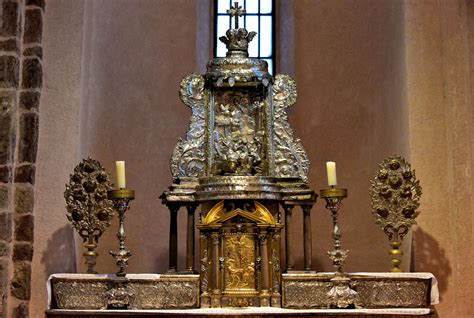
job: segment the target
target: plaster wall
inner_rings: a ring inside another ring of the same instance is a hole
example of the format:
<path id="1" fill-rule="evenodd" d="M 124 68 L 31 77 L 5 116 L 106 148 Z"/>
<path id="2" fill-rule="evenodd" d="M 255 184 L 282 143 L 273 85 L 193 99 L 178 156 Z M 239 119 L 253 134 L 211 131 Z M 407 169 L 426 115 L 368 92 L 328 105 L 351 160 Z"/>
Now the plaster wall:
<path id="1" fill-rule="evenodd" d="M 39 124 L 39 142 L 37 160 L 35 204 L 34 251 L 32 266 L 30 317 L 43 317 L 46 306 L 46 280 L 50 274 L 60 272 L 75 272 L 76 264 L 74 249 L 73 233 L 65 217 L 64 186 L 77 163 L 78 157 L 80 100 L 81 94 L 81 78 L 83 11 L 84 1 L 53 0 L 48 2 L 48 8 L 45 12 L 43 33 L 44 51 L 43 63 L 44 81 L 40 106 L 41 117 Z"/>
<path id="2" fill-rule="evenodd" d="M 391 267 L 387 237 L 379 227 L 374 224 L 368 191 L 369 183 L 382 160 L 392 154 L 408 156 L 408 140 L 407 109 L 405 93 L 404 1 L 384 1 L 372 0 L 350 1 L 294 1 L 294 36 L 295 76 L 298 87 L 298 100 L 290 115 L 290 122 L 306 148 L 312 165 L 310 172 L 311 186 L 317 190 L 327 187 L 325 162 L 330 160 L 337 162 L 338 182 L 340 187 L 348 188 L 349 194 L 340 213 L 343 247 L 350 250 L 345 270 L 350 271 L 386 271 Z M 320 201 L 312 211 L 313 235 L 313 262 L 317 271 L 329 271 L 333 269 L 325 251 L 332 249 L 331 231 L 332 225 L 329 211 L 324 208 L 324 203 Z M 409 268 L 411 239 L 407 236 L 404 243 L 405 256 L 402 265 L 405 270 Z M 299 245 L 295 246 L 296 255 L 302 255 L 302 235 Z M 301 214 L 295 219 L 295 223 L 302 228 Z"/>
<path id="3" fill-rule="evenodd" d="M 127 247 L 134 253 L 130 260 L 129 272 L 165 272 L 168 267 L 168 247 L 169 213 L 158 197 L 170 184 L 169 159 L 177 139 L 185 134 L 191 112 L 178 98 L 179 82 L 184 75 L 196 71 L 197 48 L 209 48 L 209 42 L 197 43 L 197 1 L 129 1 L 121 0 L 116 1 L 88 1 L 85 5 L 85 36 L 83 64 L 80 158 L 90 156 L 100 161 L 115 176 L 115 160 L 126 160 L 127 187 L 136 190 L 136 197 L 126 215 Z M 96 269 L 100 272 L 116 272 L 115 262 L 108 252 L 118 248 L 116 234 L 117 224 L 113 223 L 100 240 L 98 261 Z M 185 248 L 185 211 L 180 214 L 179 260 L 183 267 Z M 203 38 L 210 37 L 205 25 L 199 25 Z M 80 247 L 78 247 L 78 269 L 83 270 Z"/>
<path id="4" fill-rule="evenodd" d="M 438 277 L 441 294 L 441 303 L 437 307 L 439 317 L 472 317 L 474 313 L 474 275 L 472 271 L 474 256 L 472 249 L 473 232 L 472 175 L 473 162 L 472 131 L 472 55 L 473 38 L 472 33 L 472 1 L 426 1 L 422 2 L 409 0 L 406 6 L 407 79 L 410 127 L 410 149 L 412 160 L 423 183 L 422 211 L 414 235 L 414 263 L 416 271 L 431 271 Z"/>

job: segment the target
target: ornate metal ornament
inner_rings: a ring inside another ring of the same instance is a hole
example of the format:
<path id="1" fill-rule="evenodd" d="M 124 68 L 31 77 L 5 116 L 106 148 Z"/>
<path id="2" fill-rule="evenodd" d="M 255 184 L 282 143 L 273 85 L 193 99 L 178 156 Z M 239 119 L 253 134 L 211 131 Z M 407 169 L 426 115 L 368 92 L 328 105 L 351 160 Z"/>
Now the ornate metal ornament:
<path id="1" fill-rule="evenodd" d="M 295 138 L 293 131 L 288 122 L 287 110 L 296 102 L 297 94 L 295 81 L 287 75 L 280 74 L 275 77 L 275 81 L 272 88 L 274 113 L 274 157 L 275 175 L 278 177 L 298 177 L 307 183 L 310 164 L 305 151 L 299 138 Z"/>
<path id="2" fill-rule="evenodd" d="M 205 142 L 205 112 L 206 94 L 204 90 L 205 81 L 203 76 L 196 73 L 187 75 L 181 82 L 179 94 L 180 98 L 184 104 L 191 108 L 192 112 L 188 131 L 185 139 L 179 139 L 172 156 L 170 164 L 172 176 L 175 180 L 179 178 L 188 177 L 198 178 L 205 175 L 206 167 Z"/>
<path id="3" fill-rule="evenodd" d="M 245 204 L 243 209 L 239 208 L 233 209 L 234 205 L 230 205 L 231 212 L 229 210 L 229 206 L 226 207 L 223 200 L 218 203 L 209 211 L 207 215 L 204 219 L 202 225 L 209 225 L 215 223 L 220 223 L 224 222 L 229 219 L 239 216 L 258 223 L 275 225 L 276 223 L 275 219 L 267 208 L 263 205 L 257 201 L 253 201 L 252 204 Z"/>
<path id="4" fill-rule="evenodd" d="M 130 251 L 126 248 L 125 243 L 125 239 L 126 237 L 124 225 L 125 219 L 125 213 L 130 207 L 130 202 L 134 199 L 135 195 L 135 191 L 128 189 L 119 189 L 115 190 L 108 191 L 108 196 L 114 203 L 114 207 L 118 213 L 119 223 L 119 227 L 117 233 L 117 237 L 119 241 L 119 251 L 110 251 L 110 253 L 116 260 L 116 264 L 119 268 L 119 271 L 116 273 L 117 277 L 126 277 L 126 269 L 128 265 L 128 258 L 132 255 Z M 124 290 L 118 287 L 118 295 L 122 295 Z M 122 283 L 120 281 L 119 285 Z"/>
<path id="5" fill-rule="evenodd" d="M 128 288 L 129 280 L 125 278 L 120 279 L 115 279 L 112 283 L 112 288 L 106 292 L 107 306 L 108 309 L 127 309 L 130 305 L 131 300 L 133 299 L 134 295 Z"/>
<path id="6" fill-rule="evenodd" d="M 229 235 L 224 237 L 224 247 L 227 251 L 225 268 L 225 288 L 230 294 L 233 290 L 240 292 L 244 290 L 256 292 L 255 265 L 255 250 L 254 248 L 255 244 L 253 235 L 239 234 L 241 235 Z"/>
<path id="7" fill-rule="evenodd" d="M 103 277 L 88 275 L 74 276 L 74 274 L 66 274 L 65 277 L 55 277 L 51 278 L 52 303 L 55 309 L 82 310 L 116 309 L 144 310 L 157 309 L 187 309 L 199 307 L 199 276 L 190 274 L 182 275 L 160 275 L 136 274 L 132 274 L 126 279 L 119 279 L 112 277 Z"/>
<path id="8" fill-rule="evenodd" d="M 392 272 L 400 272 L 400 256 L 403 254 L 400 248 L 404 237 L 408 232 L 411 226 L 416 224 L 415 218 L 419 215 L 420 198 L 422 193 L 421 187 L 410 165 L 403 157 L 397 156 L 391 156 L 382 161 L 379 166 L 371 183 L 369 191 L 371 198 L 372 212 L 375 218 L 376 224 L 380 225 L 384 232 L 388 237 L 391 248 L 390 255 L 392 255 Z"/>
<path id="9" fill-rule="evenodd" d="M 350 278 L 343 271 L 343 264 L 348 255 L 349 250 L 343 250 L 340 241 L 341 236 L 340 227 L 338 221 L 338 212 L 342 205 L 342 200 L 347 197 L 347 190 L 339 188 L 333 187 L 328 189 L 324 189 L 320 191 L 321 197 L 326 200 L 326 208 L 331 211 L 333 222 L 333 229 L 332 234 L 334 242 L 334 249 L 328 252 L 329 257 L 332 261 L 336 271 L 334 276 L 331 280 L 332 285 L 331 289 L 327 292 L 328 300 L 327 305 L 338 308 L 346 308 L 354 305 L 357 294 L 357 292 L 350 287 Z"/>
<path id="10" fill-rule="evenodd" d="M 279 261 L 280 231 L 282 226 L 266 206 L 254 200 L 224 200 L 215 204 L 207 213 L 201 223 L 197 225 L 201 233 L 201 307 L 234 307 L 257 306 L 271 306 L 280 307 L 280 272 Z"/>
<path id="11" fill-rule="evenodd" d="M 252 306 L 266 306 L 281 307 L 281 295 L 280 232 L 283 226 L 278 206 L 287 202 L 294 206 L 300 205 L 304 208 L 305 270 L 311 271 L 311 235 L 310 208 L 316 200 L 316 194 L 308 186 L 309 162 L 300 139 L 296 138 L 288 122 L 287 110 L 296 102 L 296 83 L 287 75 L 272 76 L 268 71 L 268 65 L 266 61 L 248 57 L 248 46 L 256 34 L 238 26 L 238 17 L 246 13 L 237 2 L 227 11 L 235 23 L 235 27 L 219 38 L 227 47 L 226 56 L 213 58 L 208 64 L 206 74 L 189 74 L 180 83 L 180 99 L 193 110 L 186 138 L 179 140 L 174 150 L 171 161 L 173 184 L 161 197 L 170 210 L 170 271 L 177 271 L 177 218 L 178 210 L 191 204 L 200 205 L 199 222 L 196 227 L 200 230 L 201 307 Z M 188 213 L 186 258 L 188 269 L 193 269 L 194 260 L 193 237 L 194 216 Z"/>
<path id="12" fill-rule="evenodd" d="M 309 169 L 309 161 L 300 139 L 296 138 L 288 122 L 287 110 L 296 102 L 296 83 L 287 75 L 278 75 L 273 78 L 268 72 L 267 62 L 248 57 L 248 44 L 256 34 L 241 28 L 228 30 L 220 39 L 228 48 L 227 56 L 215 58 L 209 62 L 206 75 L 194 73 L 187 75 L 180 83 L 180 99 L 193 110 L 186 138 L 179 140 L 174 150 L 171 161 L 171 170 L 174 181 L 178 183 L 181 179 L 190 178 L 233 176 L 293 178 L 307 184 Z M 237 4 L 228 12 L 235 17 L 244 13 Z"/>
<path id="13" fill-rule="evenodd" d="M 110 183 L 109 176 L 99 162 L 89 157 L 76 166 L 64 193 L 67 206 L 67 217 L 73 227 L 79 234 L 85 243 L 87 250 L 83 255 L 87 266 L 87 273 L 95 273 L 94 268 L 98 254 L 95 250 L 99 239 L 102 234 L 109 225 L 114 214 L 113 203 L 107 196 L 107 192 L 112 188 Z"/>
<path id="14" fill-rule="evenodd" d="M 371 273 L 368 275 L 356 275 L 348 274 L 351 289 L 358 292 L 354 295 L 353 304 L 358 308 L 426 308 L 430 306 L 430 301 L 431 279 L 424 274 L 418 275 L 415 273 L 410 273 L 405 276 L 401 274 L 395 274 L 398 276 L 390 276 L 394 274 L 384 274 Z M 324 273 L 310 274 L 292 274 L 288 273 L 282 275 L 282 307 L 287 308 L 301 309 L 318 308 L 327 308 L 328 304 L 332 302 L 331 297 L 336 293 L 341 291 L 333 290 L 334 284 L 331 274 Z M 341 290 L 345 293 L 345 287 Z"/>

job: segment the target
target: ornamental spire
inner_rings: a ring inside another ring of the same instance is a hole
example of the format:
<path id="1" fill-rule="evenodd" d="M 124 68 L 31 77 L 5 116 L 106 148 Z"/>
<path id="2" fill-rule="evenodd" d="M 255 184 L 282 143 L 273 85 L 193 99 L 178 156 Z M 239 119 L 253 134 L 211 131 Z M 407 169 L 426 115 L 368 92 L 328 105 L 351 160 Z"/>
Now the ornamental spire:
<path id="1" fill-rule="evenodd" d="M 234 17 L 235 29 L 238 29 L 239 27 L 239 23 L 238 18 L 246 13 L 246 10 L 242 9 L 242 6 L 239 6 L 239 4 L 236 0 L 234 3 L 234 6 L 230 8 L 227 12 L 229 14 L 231 18 Z"/>

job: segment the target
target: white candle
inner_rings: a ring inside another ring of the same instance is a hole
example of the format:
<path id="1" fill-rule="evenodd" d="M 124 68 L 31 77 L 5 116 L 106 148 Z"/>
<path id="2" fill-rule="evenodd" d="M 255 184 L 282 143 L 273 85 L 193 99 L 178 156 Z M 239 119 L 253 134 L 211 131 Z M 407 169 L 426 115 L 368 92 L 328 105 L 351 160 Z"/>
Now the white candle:
<path id="1" fill-rule="evenodd" d="M 116 161 L 116 177 L 117 187 L 120 188 L 126 188 L 125 168 L 125 161 Z"/>
<path id="2" fill-rule="evenodd" d="M 329 162 L 326 162 L 327 173 L 328 183 L 329 186 L 336 186 L 337 184 L 336 167 L 336 163 L 331 161 L 327 161 Z"/>

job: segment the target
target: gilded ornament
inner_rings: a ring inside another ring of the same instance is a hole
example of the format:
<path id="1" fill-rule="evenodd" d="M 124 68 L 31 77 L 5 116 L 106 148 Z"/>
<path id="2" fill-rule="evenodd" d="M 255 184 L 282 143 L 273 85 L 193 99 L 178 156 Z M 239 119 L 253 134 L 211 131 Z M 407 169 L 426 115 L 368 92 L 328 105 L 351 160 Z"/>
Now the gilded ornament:
<path id="1" fill-rule="evenodd" d="M 107 196 L 108 191 L 112 188 L 109 176 L 99 162 L 90 158 L 85 159 L 74 168 L 74 173 L 70 175 L 70 180 L 66 187 L 64 194 L 67 210 L 66 214 L 69 221 L 73 227 L 79 234 L 85 243 L 87 250 L 83 255 L 87 266 L 87 273 L 95 273 L 94 268 L 98 254 L 95 250 L 99 239 L 102 234 L 109 225 L 114 214 L 113 203 Z"/>
<path id="2" fill-rule="evenodd" d="M 226 282 L 225 286 L 226 290 L 255 290 L 255 243 L 252 235 L 240 234 L 242 235 L 233 235 L 225 236 L 225 248 L 226 252 L 225 263 L 225 278 Z"/>
<path id="3" fill-rule="evenodd" d="M 126 277 L 126 269 L 128 266 L 128 259 L 132 256 L 131 252 L 127 249 L 125 245 L 125 241 L 126 235 L 124 226 L 125 218 L 125 213 L 130 207 L 130 202 L 134 199 L 135 195 L 135 191 L 128 189 L 109 190 L 108 196 L 114 203 L 114 207 L 118 213 L 119 227 L 117 233 L 117 237 L 119 241 L 119 250 L 109 252 L 116 260 L 116 264 L 119 269 L 116 275 L 119 277 Z M 118 295 L 122 294 L 119 291 Z"/>
<path id="4" fill-rule="evenodd" d="M 379 168 L 376 172 L 371 184 L 369 191 L 371 198 L 372 212 L 375 218 L 376 224 L 380 225 L 384 232 L 388 237 L 391 248 L 390 255 L 392 255 L 392 267 L 391 271 L 397 272 L 401 271 L 400 267 L 402 251 L 400 249 L 403 239 L 412 225 L 416 224 L 415 218 L 419 215 L 420 198 L 422 193 L 420 184 L 415 175 L 415 171 L 411 169 L 410 164 L 403 158 L 399 156 L 390 156 L 380 163 Z"/>
<path id="5" fill-rule="evenodd" d="M 345 295 L 347 293 L 346 282 L 342 282 L 342 289 L 334 289 L 334 282 L 330 274 L 319 273 L 317 274 L 289 274 L 283 274 L 282 281 L 282 307 L 287 308 L 301 309 L 318 308 L 327 308 L 332 301 L 350 299 L 353 304 L 358 308 L 370 309 L 371 308 L 425 308 L 430 306 L 430 300 L 431 278 L 422 278 L 395 276 L 390 277 L 386 274 L 368 276 L 360 275 L 348 275 L 351 290 L 357 291 L 356 295 L 352 292 L 349 296 Z"/>

